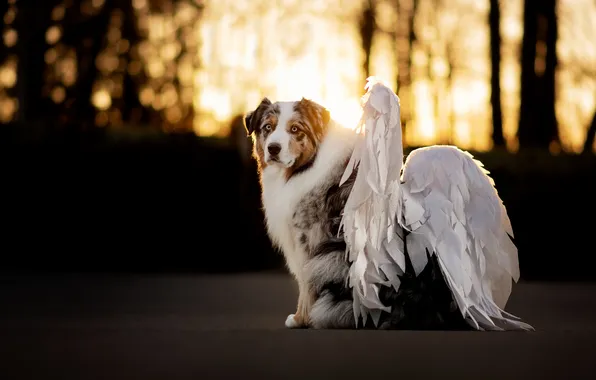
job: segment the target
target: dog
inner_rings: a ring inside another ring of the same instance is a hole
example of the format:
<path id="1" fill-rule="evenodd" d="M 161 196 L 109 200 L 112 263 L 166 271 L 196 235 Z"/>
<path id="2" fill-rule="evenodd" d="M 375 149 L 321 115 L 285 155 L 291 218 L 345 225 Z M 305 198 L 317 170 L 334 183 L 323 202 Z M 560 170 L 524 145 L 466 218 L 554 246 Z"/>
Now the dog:
<path id="1" fill-rule="evenodd" d="M 342 212 L 353 185 L 357 170 L 340 187 L 340 182 L 357 140 L 356 131 L 344 127 L 332 119 L 328 109 L 309 99 L 273 102 L 265 97 L 255 109 L 245 114 L 244 123 L 247 133 L 253 139 L 253 156 L 257 163 L 267 233 L 273 246 L 282 252 L 288 269 L 298 284 L 298 299 L 296 311 L 287 316 L 285 326 L 289 328 L 342 329 L 356 328 L 357 323 L 354 316 L 352 291 L 347 281 L 350 264 L 346 255 L 346 245 L 340 227 Z M 396 292 L 390 288 L 381 289 L 382 302 L 393 305 L 393 311 L 384 315 L 378 329 L 408 328 L 445 328 L 447 322 L 456 318 L 456 325 L 465 326 L 463 319 L 457 320 L 457 309 L 437 265 L 428 265 L 417 279 L 412 270 L 404 276 L 400 290 Z"/>

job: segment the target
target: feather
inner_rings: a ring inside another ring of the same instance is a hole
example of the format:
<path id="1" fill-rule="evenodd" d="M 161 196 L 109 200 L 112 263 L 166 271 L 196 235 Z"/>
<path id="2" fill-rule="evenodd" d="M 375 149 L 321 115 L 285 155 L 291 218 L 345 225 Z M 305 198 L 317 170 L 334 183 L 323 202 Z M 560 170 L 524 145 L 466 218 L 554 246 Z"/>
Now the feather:
<path id="1" fill-rule="evenodd" d="M 369 317 L 378 326 L 381 311 L 391 311 L 391 305 L 384 305 L 379 298 L 380 286 L 392 286 L 397 292 L 401 283 L 399 276 L 406 272 L 406 253 L 417 277 L 426 266 L 430 255 L 436 255 L 441 272 L 463 317 L 470 325 L 479 330 L 534 329 L 503 310 L 511 291 L 512 280 L 517 281 L 519 277 L 517 250 L 510 238 L 513 234 L 509 218 L 487 170 L 469 153 L 450 146 L 433 146 L 412 151 L 404 164 L 399 97 L 387 86 L 371 76 L 365 85 L 366 94 L 361 98 L 363 114 L 357 127 L 357 143 L 341 180 L 342 184 L 358 169 L 342 215 L 340 227 L 344 234 L 350 266 L 348 282 L 352 288 L 354 316 L 365 324 Z"/>
<path id="2" fill-rule="evenodd" d="M 433 254 L 438 256 L 442 271 L 463 316 L 474 328 L 488 330 L 517 329 L 533 329 L 529 325 L 513 320 L 502 310 L 510 294 L 512 281 L 517 281 L 519 277 L 517 250 L 507 233 L 510 226 L 502 215 L 506 211 L 490 179 L 479 163 L 468 153 L 451 146 L 432 146 L 412 151 L 405 163 L 402 178 L 402 185 L 412 196 L 411 201 L 419 203 L 430 216 L 425 220 L 420 220 L 418 230 L 425 232 L 411 235 L 416 242 L 407 243 L 409 256 L 415 256 L 418 252 L 410 252 L 410 246 L 433 246 Z M 425 173 L 425 187 L 420 186 L 421 173 Z M 408 191 L 409 186 L 414 186 L 416 192 Z M 404 227 L 409 228 L 407 222 Z"/>
<path id="3" fill-rule="evenodd" d="M 369 78 L 365 88 L 367 92 L 362 98 L 363 113 L 358 128 L 358 141 L 347 167 L 342 177 L 342 183 L 358 168 L 353 187 L 345 206 L 340 225 L 346 241 L 349 260 L 352 264 L 349 272 L 350 284 L 353 290 L 355 318 L 361 316 L 366 324 L 367 312 L 372 317 L 373 323 L 378 324 L 379 310 L 390 311 L 389 307 L 382 304 L 379 298 L 379 286 L 390 284 L 397 290 L 400 284 L 399 277 L 405 270 L 404 242 L 395 231 L 399 227 L 402 205 L 399 183 L 403 155 L 399 107 L 399 99 L 388 87 L 381 84 L 373 78 Z"/>

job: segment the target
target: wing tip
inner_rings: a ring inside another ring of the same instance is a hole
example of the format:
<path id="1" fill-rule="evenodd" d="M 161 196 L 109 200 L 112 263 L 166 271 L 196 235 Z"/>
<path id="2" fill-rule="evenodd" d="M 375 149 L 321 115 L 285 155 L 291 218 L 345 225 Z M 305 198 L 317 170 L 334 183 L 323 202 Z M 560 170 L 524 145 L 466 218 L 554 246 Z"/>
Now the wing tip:
<path id="1" fill-rule="evenodd" d="M 397 98 L 399 104 L 399 97 L 388 82 L 380 77 L 372 75 L 366 79 L 366 83 L 364 88 L 367 93 L 368 94 L 375 89 L 383 89 L 387 91 L 391 95 Z"/>
<path id="2" fill-rule="evenodd" d="M 366 82 L 365 89 L 367 89 L 377 84 L 380 84 L 385 87 L 390 88 L 390 86 L 387 81 L 384 80 L 380 77 L 373 75 L 370 76 L 366 78 Z"/>

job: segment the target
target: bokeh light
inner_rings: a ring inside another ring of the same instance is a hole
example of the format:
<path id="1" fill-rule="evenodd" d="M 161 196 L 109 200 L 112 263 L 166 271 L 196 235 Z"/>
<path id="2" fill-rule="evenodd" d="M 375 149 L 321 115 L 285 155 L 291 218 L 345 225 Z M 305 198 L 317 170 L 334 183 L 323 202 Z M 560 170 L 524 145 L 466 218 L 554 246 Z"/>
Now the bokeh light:
<path id="1" fill-rule="evenodd" d="M 351 128 L 358 120 L 365 76 L 362 69 L 363 57 L 358 22 L 366 1 L 270 0 L 191 0 L 165 1 L 131 0 L 131 15 L 127 16 L 123 6 L 108 3 L 104 0 L 64 1 L 51 9 L 51 23 L 45 33 L 47 48 L 44 57 L 46 65 L 44 94 L 57 106 L 65 106 L 74 95 L 81 69 L 76 44 L 64 40 L 69 7 L 78 6 L 84 17 L 97 17 L 111 5 L 106 33 L 93 66 L 98 70 L 89 99 L 96 112 L 95 125 L 121 127 L 127 115 L 124 110 L 130 102 L 127 92 L 133 85 L 138 107 L 152 116 L 145 121 L 168 131 L 194 131 L 201 136 L 226 136 L 231 118 L 255 107 L 264 95 L 277 100 L 307 97 L 324 104 L 340 122 Z M 491 149 L 490 69 L 488 17 L 488 1 L 460 0 L 419 0 L 414 23 L 415 41 L 410 47 L 407 40 L 408 15 L 413 9 L 413 1 L 377 0 L 376 19 L 378 30 L 374 37 L 370 60 L 371 72 L 397 87 L 397 78 L 410 76 L 399 89 L 408 122 L 405 137 L 406 145 L 453 143 L 465 149 L 486 150 Z M 558 4 L 559 30 L 556 110 L 562 145 L 550 147 L 552 152 L 580 152 L 596 103 L 596 28 L 591 20 L 596 19 L 596 4 L 590 0 L 578 0 Z M 520 90 L 519 53 L 523 31 L 522 23 L 523 1 L 503 0 L 501 4 L 503 129 L 508 149 L 515 152 Z M 0 63 L 0 120 L 9 122 L 19 109 L 14 90 L 18 85 L 18 59 L 11 51 L 19 44 L 19 35 L 13 24 L 18 16 L 18 2 L 11 0 L 3 19 L 2 43 L 9 52 Z M 538 55 L 536 71 L 545 65 Z M 537 45 L 538 53 L 545 48 Z M 94 41 L 82 41 L 84 46 Z"/>

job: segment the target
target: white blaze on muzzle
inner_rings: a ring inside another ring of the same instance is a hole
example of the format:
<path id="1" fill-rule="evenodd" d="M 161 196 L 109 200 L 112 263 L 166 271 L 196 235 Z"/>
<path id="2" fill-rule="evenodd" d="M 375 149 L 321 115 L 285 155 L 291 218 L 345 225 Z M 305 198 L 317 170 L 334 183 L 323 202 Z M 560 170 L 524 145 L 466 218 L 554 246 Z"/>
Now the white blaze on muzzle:
<path id="1" fill-rule="evenodd" d="M 293 165 L 297 157 L 290 152 L 290 144 L 292 137 L 288 130 L 288 123 L 294 115 L 294 102 L 278 102 L 280 112 L 277 126 L 273 132 L 266 138 L 264 148 L 266 161 L 272 164 L 276 161 L 280 164 L 287 167 Z"/>

